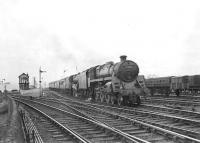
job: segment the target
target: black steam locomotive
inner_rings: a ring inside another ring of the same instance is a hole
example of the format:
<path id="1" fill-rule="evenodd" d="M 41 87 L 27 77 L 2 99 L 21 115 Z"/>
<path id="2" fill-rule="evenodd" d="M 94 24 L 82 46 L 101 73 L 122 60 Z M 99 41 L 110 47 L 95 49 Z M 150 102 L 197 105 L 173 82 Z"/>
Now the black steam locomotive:
<path id="1" fill-rule="evenodd" d="M 60 80 L 49 83 L 49 88 L 53 90 L 58 90 L 70 94 L 74 96 L 81 96 L 90 98 L 93 100 L 100 102 L 106 102 L 106 103 L 122 105 L 122 104 L 129 105 L 138 105 L 142 102 L 140 100 L 140 95 L 144 94 L 144 91 L 140 83 L 137 79 L 138 77 L 139 69 L 138 65 L 134 62 L 130 60 L 126 60 L 126 56 L 122 56 L 120 57 L 121 61 L 117 63 L 109 62 L 105 63 L 105 64 L 92 67 L 80 73 L 73 75 L 70 76 Z"/>

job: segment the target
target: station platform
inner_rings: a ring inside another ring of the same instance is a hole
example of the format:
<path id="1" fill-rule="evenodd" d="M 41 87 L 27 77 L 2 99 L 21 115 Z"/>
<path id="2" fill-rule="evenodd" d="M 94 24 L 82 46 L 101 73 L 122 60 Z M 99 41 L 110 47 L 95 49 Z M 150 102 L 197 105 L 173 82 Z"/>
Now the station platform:
<path id="1" fill-rule="evenodd" d="M 40 89 L 39 88 L 35 88 L 35 89 L 24 90 L 20 90 L 20 94 L 23 96 L 27 96 L 38 97 L 40 96 Z"/>

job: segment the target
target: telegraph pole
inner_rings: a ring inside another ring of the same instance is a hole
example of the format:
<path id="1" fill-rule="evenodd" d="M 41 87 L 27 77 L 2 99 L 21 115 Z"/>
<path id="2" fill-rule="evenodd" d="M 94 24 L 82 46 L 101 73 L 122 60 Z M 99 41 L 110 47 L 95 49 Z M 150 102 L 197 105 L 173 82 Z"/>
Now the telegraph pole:
<path id="1" fill-rule="evenodd" d="M 42 90 L 41 81 L 42 83 L 41 79 L 41 75 L 43 72 L 47 72 L 46 71 L 42 71 L 40 66 L 39 71 L 39 82 L 40 94 L 40 98 L 42 95 Z"/>
<path id="2" fill-rule="evenodd" d="M 35 89 L 36 87 L 36 80 L 34 76 L 33 78 L 33 85 Z"/>
<path id="3" fill-rule="evenodd" d="M 1 83 L 2 81 L 2 85 L 3 89 L 1 90 L 4 90 L 3 92 L 5 93 L 5 88 L 4 85 L 5 79 L 2 79 Z"/>
<path id="4" fill-rule="evenodd" d="M 4 86 L 5 90 L 4 88 L 5 92 L 7 92 L 7 88 L 6 88 L 9 83 L 10 85 L 10 82 L 5 82 L 4 84 L 6 85 Z"/>
<path id="5" fill-rule="evenodd" d="M 2 81 L 2 85 L 4 89 L 3 88 L 4 92 L 4 95 L 6 95 L 7 91 L 7 85 L 11 83 L 9 82 L 5 82 L 5 79 L 2 79 L 1 83 Z"/>
<path id="6" fill-rule="evenodd" d="M 65 74 L 67 71 L 67 69 L 64 69 L 63 73 L 63 77 L 62 75 L 61 78 L 65 78 Z"/>

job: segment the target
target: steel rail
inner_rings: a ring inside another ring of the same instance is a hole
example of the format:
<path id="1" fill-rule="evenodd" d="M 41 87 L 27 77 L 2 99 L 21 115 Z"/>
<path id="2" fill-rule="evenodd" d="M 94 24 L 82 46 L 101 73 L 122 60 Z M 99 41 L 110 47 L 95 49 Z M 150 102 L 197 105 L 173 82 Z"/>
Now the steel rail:
<path id="1" fill-rule="evenodd" d="M 105 113 L 114 115 L 114 116 L 125 119 L 131 121 L 136 124 L 140 124 L 141 125 L 152 129 L 153 130 L 159 130 L 157 131 L 164 133 L 162 134 L 167 134 L 171 135 L 176 138 L 178 137 L 183 140 L 192 142 L 193 143 L 200 143 L 200 140 L 190 137 L 184 135 L 171 131 L 164 129 L 161 128 L 150 124 L 146 123 L 130 118 L 126 116 L 115 113 L 111 113 L 102 109 L 94 107 L 95 106 L 92 106 L 90 107 L 94 109 L 95 108 L 98 110 L 100 110 Z M 88 106 L 90 106 L 89 104 Z"/>
<path id="2" fill-rule="evenodd" d="M 92 123 L 107 129 L 113 132 L 114 132 L 119 135 L 122 136 L 123 139 L 126 139 L 132 142 L 137 143 L 150 143 L 144 140 L 142 140 L 136 137 L 135 139 L 134 136 L 127 135 L 127 134 L 121 131 L 114 128 L 112 128 L 103 123 L 100 122 L 92 119 L 81 116 L 67 111 L 65 111 L 61 109 L 51 106 L 46 104 L 33 101 L 28 100 L 28 102 L 31 102 L 35 103 L 51 108 L 64 113 L 66 114 L 66 113 L 77 117 L 88 121 L 91 122 L 92 122 Z M 13 98 L 18 101 L 20 100 Z M 28 105 L 27 102 L 26 104 Z M 27 100 L 26 98 L 25 100 Z"/>
<path id="3" fill-rule="evenodd" d="M 103 124 L 104 124 L 109 127 L 116 131 L 117 132 L 121 134 L 123 134 L 127 136 L 129 136 L 137 141 L 145 143 L 150 143 L 148 141 L 144 140 L 132 135 L 126 134 L 128 133 L 123 132 L 120 130 L 113 127 L 112 127 L 106 123 L 104 121 Z M 73 107 L 64 103 L 61 104 L 63 104 L 69 108 L 73 110 L 77 113 L 78 113 L 82 116 L 89 118 L 92 120 L 96 121 L 94 122 L 100 122 L 98 123 L 102 124 L 102 122 L 101 122 L 97 120 L 92 117 L 88 116 L 88 114 L 84 113 L 81 111 L 80 111 Z M 58 104 L 62 103 L 59 101 L 54 100 L 56 99 L 52 99 L 52 102 L 57 102 Z M 45 97 L 44 99 L 46 100 Z"/>
<path id="4" fill-rule="evenodd" d="M 179 132 L 184 132 L 185 134 L 189 134 L 194 137 L 194 135 L 197 136 L 200 134 L 198 132 L 190 131 L 192 130 L 188 131 L 188 130 L 176 127 L 169 126 L 158 124 L 160 123 L 156 123 L 149 121 L 144 121 L 147 123 L 162 127 L 164 127 L 171 130 Z M 44 102 L 44 101 L 46 102 L 50 102 L 48 101 L 53 102 L 59 104 L 61 103 L 71 109 L 75 111 L 75 112 L 87 117 L 89 116 L 84 113 L 76 109 L 69 105 L 57 100 L 58 99 L 54 99 L 50 98 L 50 99 L 45 98 L 41 100 Z M 128 109 L 124 109 L 122 110 L 126 110 L 130 112 L 131 111 L 133 110 Z M 88 118 L 90 118 L 94 120 L 95 120 L 94 118 L 90 117 Z M 109 127 L 109 125 L 104 122 L 104 124 L 108 125 Z M 137 138 L 136 136 L 135 140 Z M 126 108 L 128 108 L 127 106 Z"/>
<path id="5" fill-rule="evenodd" d="M 183 113 L 191 115 L 198 116 L 200 117 L 200 113 L 198 112 L 185 110 L 179 109 L 175 109 L 173 108 L 160 106 L 147 104 L 144 104 L 140 105 L 148 108 L 149 106 L 151 108 L 164 110 L 178 112 L 179 113 Z"/>
<path id="6" fill-rule="evenodd" d="M 190 102 L 186 101 L 172 100 L 167 99 L 163 98 L 165 99 L 152 99 L 142 101 L 145 102 L 145 103 L 148 102 L 162 102 L 173 103 L 177 103 L 181 105 L 191 105 L 200 106 L 200 102 L 196 101 L 198 102 L 194 102 L 188 101 Z"/>
<path id="7" fill-rule="evenodd" d="M 133 122 L 133 123 L 137 123 L 148 127 L 151 128 L 153 129 L 151 130 L 155 130 L 155 129 L 159 131 L 164 133 L 164 134 L 168 133 L 166 134 L 171 134 L 173 136 L 178 137 L 184 140 L 186 140 L 192 142 L 199 143 L 200 141 L 200 140 L 187 136 L 171 131 L 164 129 L 161 128 L 156 126 L 145 123 L 142 122 L 134 119 L 132 119 L 128 117 L 114 113 L 111 113 L 99 108 L 95 107 L 89 103 L 82 102 L 78 101 L 75 101 L 71 99 L 67 99 L 67 100 L 71 100 L 71 102 L 80 103 L 80 104 L 84 104 L 91 107 L 91 108 L 95 108 L 102 111 L 103 112 L 107 112 L 109 114 L 114 114 L 112 115 L 117 116 L 121 118 L 127 119 Z M 61 97 L 64 98 L 66 99 L 66 97 Z M 116 107 L 111 107 L 114 108 L 118 108 Z M 105 108 L 105 105 L 101 105 L 104 106 Z"/>
<path id="8" fill-rule="evenodd" d="M 14 98 L 14 100 L 23 104 L 33 109 L 41 114 L 47 118 L 51 121 L 53 122 L 60 127 L 71 134 L 72 135 L 77 139 L 83 143 L 92 143 L 86 139 L 69 128 L 68 128 L 64 126 L 60 123 L 45 113 L 36 108 L 35 107 L 24 102 Z"/>

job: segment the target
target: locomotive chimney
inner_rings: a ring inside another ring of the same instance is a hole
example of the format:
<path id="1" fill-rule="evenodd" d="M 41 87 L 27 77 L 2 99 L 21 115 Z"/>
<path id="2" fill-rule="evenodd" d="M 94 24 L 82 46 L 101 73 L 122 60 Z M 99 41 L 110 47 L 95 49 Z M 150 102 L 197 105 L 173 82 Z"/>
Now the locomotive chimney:
<path id="1" fill-rule="evenodd" d="M 120 61 L 122 62 L 126 61 L 127 56 L 126 55 L 122 55 L 121 57 L 120 55 Z"/>

